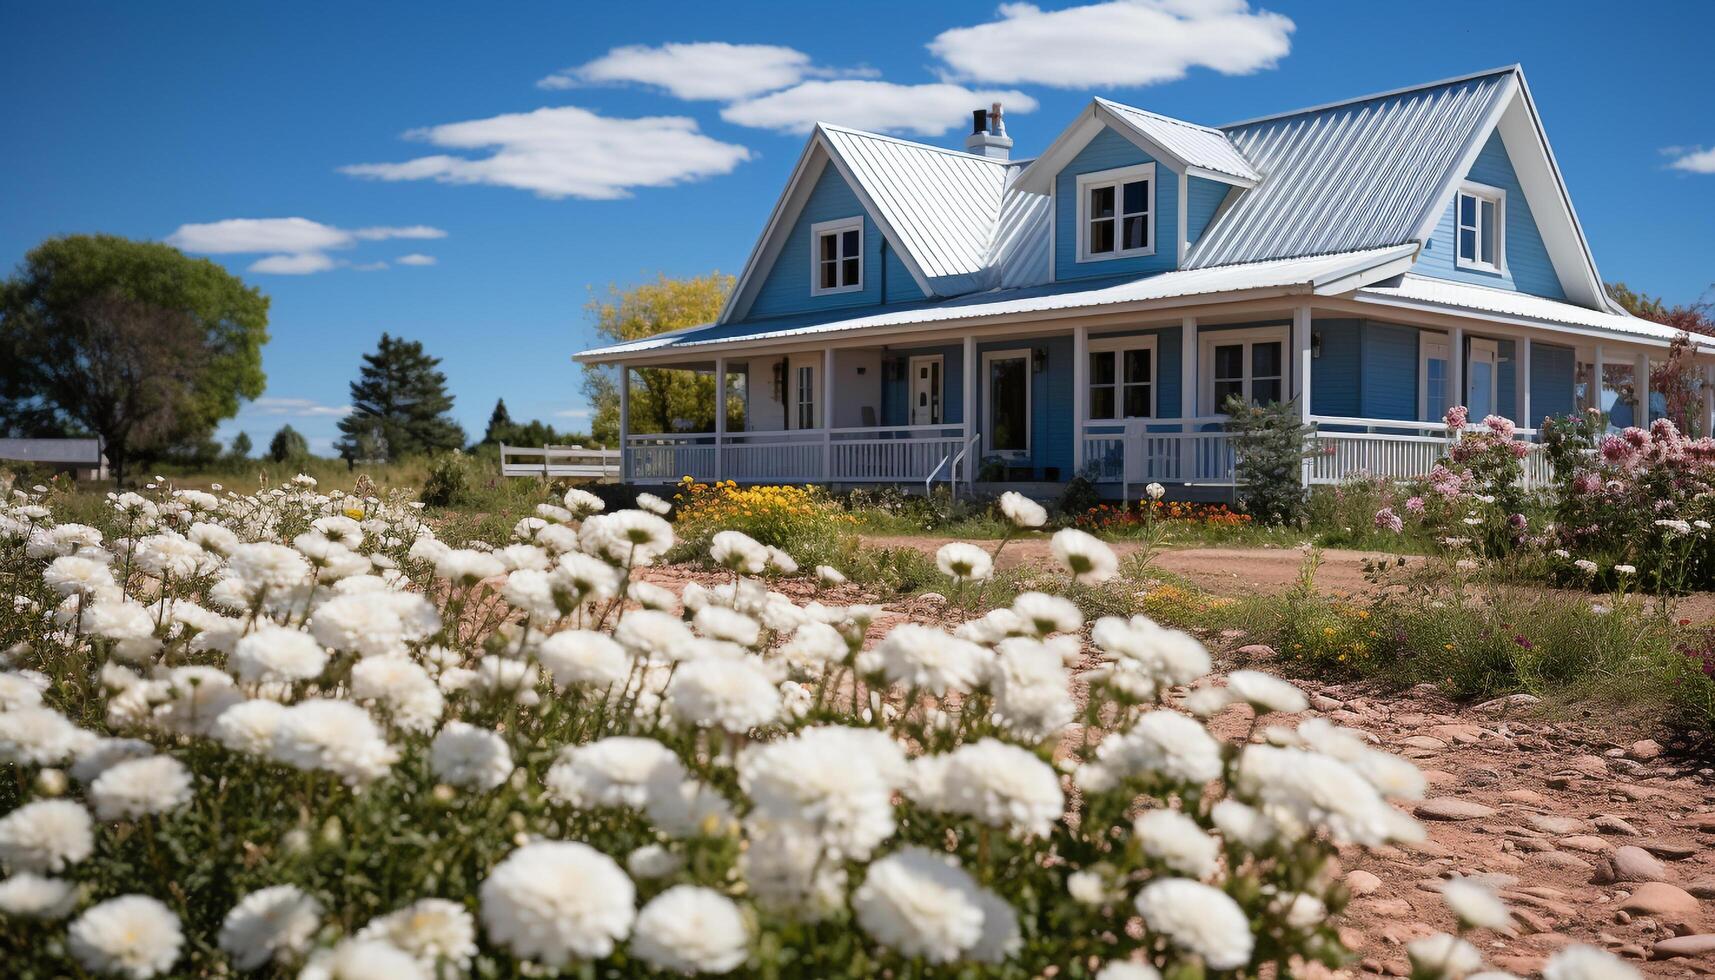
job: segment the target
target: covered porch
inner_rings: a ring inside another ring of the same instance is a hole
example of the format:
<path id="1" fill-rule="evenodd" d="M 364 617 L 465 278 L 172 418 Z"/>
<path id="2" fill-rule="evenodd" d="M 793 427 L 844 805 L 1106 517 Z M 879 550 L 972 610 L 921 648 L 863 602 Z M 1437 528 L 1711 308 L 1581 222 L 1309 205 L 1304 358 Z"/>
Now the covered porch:
<path id="1" fill-rule="evenodd" d="M 908 488 L 985 483 L 1060 485 L 1082 473 L 1110 496 L 1128 498 L 1152 481 L 1180 489 L 1234 485 L 1232 439 L 1219 408 L 1232 394 L 1254 402 L 1295 401 L 1319 451 L 1303 464 L 1305 484 L 1333 484 L 1359 475 L 1405 479 L 1429 471 L 1453 438 L 1440 418 L 1451 404 L 1469 405 L 1472 423 L 1492 413 L 1518 421 L 1517 437 L 1532 447 L 1525 458 L 1526 482 L 1540 484 L 1552 476 L 1536 441 L 1541 418 L 1600 406 L 1619 428 L 1667 415 L 1669 407 L 1650 379 L 1667 357 L 1669 341 L 1659 336 L 1622 337 L 1599 329 L 1536 322 L 1531 317 L 1438 309 L 1382 289 L 1341 296 L 1231 304 L 1120 315 L 1081 315 L 973 325 L 716 345 L 696 355 L 672 348 L 629 359 L 620 366 L 621 480 L 641 484 L 723 480 L 745 483 L 898 484 Z M 731 413 L 717 411 L 709 431 L 635 432 L 631 429 L 632 367 L 702 372 L 715 379 L 715 403 L 741 406 Z M 1694 368 L 1698 392 L 1690 423 L 1704 435 L 1713 431 L 1710 362 L 1699 353 Z"/>

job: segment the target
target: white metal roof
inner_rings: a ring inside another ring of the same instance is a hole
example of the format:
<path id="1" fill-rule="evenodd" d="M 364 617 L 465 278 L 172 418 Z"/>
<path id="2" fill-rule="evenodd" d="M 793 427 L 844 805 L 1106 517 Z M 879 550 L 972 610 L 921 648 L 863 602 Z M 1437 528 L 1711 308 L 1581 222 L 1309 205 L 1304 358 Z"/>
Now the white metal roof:
<path id="1" fill-rule="evenodd" d="M 101 441 L 94 438 L 0 438 L 0 459 L 19 461 L 47 463 L 75 463 L 98 465 L 102 462 Z"/>
<path id="2" fill-rule="evenodd" d="M 1261 180 L 1263 176 L 1233 144 L 1221 130 L 1191 123 L 1108 100 L 1097 98 L 1098 102 L 1186 165 L 1213 171 L 1251 183 Z"/>
<path id="3" fill-rule="evenodd" d="M 879 211 L 877 218 L 889 225 L 928 278 L 950 276 L 980 276 L 987 268 L 1010 164 L 1004 161 L 826 124 L 820 127 L 837 161 Z"/>
<path id="4" fill-rule="evenodd" d="M 1266 179 L 1244 192 L 1197 242 L 1186 259 L 1188 267 L 1207 267 L 1291 256 L 1347 251 L 1402 243 L 1416 239 L 1461 164 L 1474 150 L 1516 88 L 1516 69 L 1509 67 L 1480 75 L 1227 127 L 1226 135 Z"/>
<path id="5" fill-rule="evenodd" d="M 1151 277 L 1092 286 L 1000 290 L 929 304 L 840 319 L 811 322 L 787 320 L 754 322 L 742 325 L 712 324 L 579 353 L 578 360 L 600 363 L 606 359 L 673 350 L 823 335 L 847 331 L 960 321 L 1016 315 L 1258 291 L 1347 292 L 1364 284 L 1399 275 L 1415 256 L 1416 246 L 1407 245 L 1341 254 L 1280 260 L 1210 269 L 1172 271 Z"/>
<path id="6" fill-rule="evenodd" d="M 1452 313 L 1483 312 L 1518 321 L 1584 328 L 1634 339 L 1639 337 L 1671 342 L 1680 332 L 1670 327 L 1630 315 L 1608 313 L 1525 293 L 1410 274 L 1391 282 L 1359 289 L 1354 298 L 1361 301 L 1423 309 L 1439 309 Z M 1695 338 L 1706 348 L 1715 347 L 1715 338 Z"/>

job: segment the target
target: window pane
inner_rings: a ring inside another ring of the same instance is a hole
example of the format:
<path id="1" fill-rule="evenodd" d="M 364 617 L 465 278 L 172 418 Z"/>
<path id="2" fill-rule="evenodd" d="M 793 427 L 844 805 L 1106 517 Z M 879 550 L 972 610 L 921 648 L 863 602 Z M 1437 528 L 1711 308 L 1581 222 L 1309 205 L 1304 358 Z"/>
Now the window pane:
<path id="1" fill-rule="evenodd" d="M 859 249 L 859 231 L 855 229 L 842 232 L 842 252 L 845 257 L 854 257 L 858 255 Z"/>
<path id="2" fill-rule="evenodd" d="M 1242 381 L 1217 381 L 1213 387 L 1215 406 L 1215 411 L 1225 411 L 1225 403 L 1230 396 L 1237 396 L 1242 397 L 1243 392 Z"/>
<path id="3" fill-rule="evenodd" d="M 1253 382 L 1252 391 L 1252 401 L 1257 404 L 1264 405 L 1280 401 L 1281 397 L 1281 382 L 1278 378 L 1271 380 L 1260 380 Z"/>
<path id="4" fill-rule="evenodd" d="M 1282 355 L 1282 346 L 1279 342 L 1255 343 L 1252 348 L 1252 377 L 1277 377 L 1281 375 Z"/>
<path id="5" fill-rule="evenodd" d="M 837 263 L 830 261 L 820 263 L 820 289 L 832 289 L 838 287 L 837 276 Z"/>
<path id="6" fill-rule="evenodd" d="M 1485 200 L 1482 204 L 1482 223 L 1480 234 L 1481 257 L 1483 262 L 1495 265 L 1495 243 L 1497 235 L 1496 216 L 1496 207 L 1494 202 Z"/>
<path id="7" fill-rule="evenodd" d="M 1459 203 L 1459 225 L 1464 226 L 1474 226 L 1476 222 L 1477 206 L 1477 199 L 1471 195 L 1460 194 L 1458 199 Z"/>
<path id="8" fill-rule="evenodd" d="M 843 268 L 842 285 L 857 285 L 860 281 L 860 260 L 854 257 L 845 259 L 842 264 Z"/>
<path id="9" fill-rule="evenodd" d="M 1124 237 L 1123 248 L 1127 250 L 1147 248 L 1149 244 L 1148 237 L 1147 216 L 1133 216 L 1124 219 Z"/>
<path id="10" fill-rule="evenodd" d="M 1145 384 L 1124 385 L 1125 416 L 1130 418 L 1147 417 L 1152 415 L 1152 407 L 1150 403 L 1150 386 Z"/>
<path id="11" fill-rule="evenodd" d="M 1214 348 L 1214 378 L 1224 380 L 1242 378 L 1244 373 L 1243 362 L 1243 345 L 1221 345 Z"/>
<path id="12" fill-rule="evenodd" d="M 1100 351 L 1090 353 L 1090 383 L 1098 385 L 1112 385 L 1115 379 L 1114 351 Z"/>
<path id="13" fill-rule="evenodd" d="M 991 360 L 989 391 L 990 399 L 991 447 L 1000 451 L 1022 451 L 1026 449 L 1028 436 L 1027 400 L 1028 362 L 1024 357 Z"/>
<path id="14" fill-rule="evenodd" d="M 1093 388 L 1090 392 L 1090 410 L 1089 415 L 1091 419 L 1114 419 L 1114 390 L 1112 386 Z"/>
<path id="15" fill-rule="evenodd" d="M 1144 212 L 1148 210 L 1148 203 L 1149 181 L 1135 181 L 1127 183 L 1123 186 L 1123 213 L 1130 215 Z"/>
<path id="16" fill-rule="evenodd" d="M 1090 190 L 1089 213 L 1090 218 L 1112 217 L 1114 213 L 1115 189 L 1111 186 L 1094 188 Z"/>
<path id="17" fill-rule="evenodd" d="M 1088 251 L 1092 254 L 1108 253 L 1114 251 L 1114 219 L 1108 218 L 1090 222 Z"/>
<path id="18" fill-rule="evenodd" d="M 821 248 L 820 255 L 821 259 L 825 261 L 837 258 L 837 235 L 831 234 L 821 235 L 820 242 Z"/>
<path id="19" fill-rule="evenodd" d="M 1151 371 L 1151 351 L 1146 350 L 1129 350 L 1125 352 L 1125 373 L 1124 380 L 1128 383 L 1148 382 L 1152 380 Z"/>
<path id="20" fill-rule="evenodd" d="M 1464 229 L 1459 232 L 1459 258 L 1473 261 L 1477 258 L 1476 232 L 1472 229 Z"/>

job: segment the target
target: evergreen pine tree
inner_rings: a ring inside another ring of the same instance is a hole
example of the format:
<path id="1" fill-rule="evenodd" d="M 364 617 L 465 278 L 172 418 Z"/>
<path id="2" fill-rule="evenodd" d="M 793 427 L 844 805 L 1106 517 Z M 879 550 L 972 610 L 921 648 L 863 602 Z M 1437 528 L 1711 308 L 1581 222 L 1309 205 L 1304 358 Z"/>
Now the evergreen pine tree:
<path id="1" fill-rule="evenodd" d="M 281 427 L 273 437 L 269 445 L 268 456 L 276 462 L 284 462 L 305 458 L 310 454 L 306 438 L 288 424 Z"/>
<path id="2" fill-rule="evenodd" d="M 253 451 L 253 443 L 247 433 L 241 431 L 232 439 L 229 451 L 230 455 L 234 460 L 243 461 L 249 459 Z"/>
<path id="3" fill-rule="evenodd" d="M 493 445 L 508 441 L 511 431 L 515 426 L 504 403 L 504 399 L 500 398 L 497 402 L 487 423 L 482 444 Z"/>
<path id="4" fill-rule="evenodd" d="M 463 430 L 448 414 L 455 399 L 447 392 L 445 374 L 437 369 L 441 359 L 427 355 L 420 342 L 397 339 L 383 333 L 375 353 L 364 355 L 359 378 L 350 385 L 352 412 L 338 424 L 343 435 L 335 447 L 346 460 L 389 460 L 461 448 L 466 440 Z"/>

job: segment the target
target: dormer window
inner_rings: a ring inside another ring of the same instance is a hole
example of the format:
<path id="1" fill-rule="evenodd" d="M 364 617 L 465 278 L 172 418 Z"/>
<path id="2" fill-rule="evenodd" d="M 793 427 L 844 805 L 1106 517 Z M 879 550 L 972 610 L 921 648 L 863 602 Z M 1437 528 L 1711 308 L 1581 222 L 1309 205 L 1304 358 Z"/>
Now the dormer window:
<path id="1" fill-rule="evenodd" d="M 825 295 L 862 290 L 863 218 L 859 216 L 822 222 L 812 225 L 812 295 Z"/>
<path id="2" fill-rule="evenodd" d="M 1121 169 L 1085 174 L 1078 176 L 1079 261 L 1084 262 L 1155 254 L 1153 195 L 1155 165 L 1151 163 Z"/>
<path id="3" fill-rule="evenodd" d="M 1499 188 L 1467 182 L 1461 188 L 1457 196 L 1455 215 L 1456 225 L 1457 268 L 1498 273 L 1504 271 L 1505 191 Z"/>

